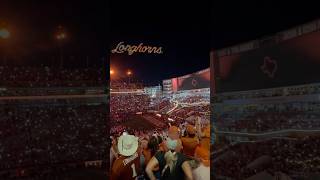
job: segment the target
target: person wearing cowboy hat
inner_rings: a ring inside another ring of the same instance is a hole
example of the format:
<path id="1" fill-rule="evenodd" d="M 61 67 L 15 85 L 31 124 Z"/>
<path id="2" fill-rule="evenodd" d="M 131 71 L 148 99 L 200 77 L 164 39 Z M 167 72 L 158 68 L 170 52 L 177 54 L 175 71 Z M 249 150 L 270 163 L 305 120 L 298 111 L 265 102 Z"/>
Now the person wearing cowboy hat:
<path id="1" fill-rule="evenodd" d="M 111 170 L 111 174 L 110 179 L 113 180 L 136 180 L 140 166 L 140 157 L 138 153 L 138 149 L 139 145 L 138 139 L 139 138 L 132 135 L 127 134 L 123 134 L 123 135 L 119 137 L 117 147 L 120 156 L 114 162 Z"/>

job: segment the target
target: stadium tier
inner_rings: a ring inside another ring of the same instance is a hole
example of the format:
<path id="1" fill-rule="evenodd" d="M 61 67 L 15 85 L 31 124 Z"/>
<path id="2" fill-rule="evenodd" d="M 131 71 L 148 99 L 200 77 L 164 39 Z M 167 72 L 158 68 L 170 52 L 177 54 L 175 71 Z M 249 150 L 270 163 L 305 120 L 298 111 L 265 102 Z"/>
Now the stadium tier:
<path id="1" fill-rule="evenodd" d="M 314 48 L 320 46 L 320 32 L 316 21 L 272 36 L 217 51 L 211 51 L 211 68 L 213 81 L 211 98 L 213 111 L 210 122 L 216 127 L 217 140 L 213 146 L 212 159 L 212 176 L 216 179 L 248 179 L 252 180 L 259 179 L 311 179 L 319 176 L 320 167 L 318 165 L 320 155 L 318 151 L 319 147 L 318 140 L 320 136 L 320 116 L 319 112 L 320 104 L 319 96 L 320 70 L 319 52 Z"/>
<path id="2" fill-rule="evenodd" d="M 81 68 L 75 69 L 56 69 L 49 67 L 41 67 L 1 66 L 0 69 L 0 125 L 0 179 L 17 179 L 21 178 L 28 179 L 60 179 L 76 173 L 80 169 L 84 172 L 91 171 L 87 167 L 99 166 L 101 171 L 101 167 L 105 165 L 106 156 L 104 152 L 107 143 L 105 119 L 109 112 L 106 110 L 108 101 L 102 77 L 102 71 L 95 69 L 85 69 Z M 100 171 L 93 167 L 92 171 Z M 88 176 L 85 172 L 83 176 Z"/>
<path id="3" fill-rule="evenodd" d="M 148 113 L 152 112 L 157 115 L 157 113 L 168 116 L 165 122 L 169 122 L 168 117 L 175 121 L 184 120 L 195 114 L 199 115 L 199 112 L 202 117 L 208 121 L 209 115 L 209 104 L 210 92 L 209 88 L 210 84 L 210 73 L 209 68 L 192 74 L 173 79 L 179 79 L 179 83 L 180 88 L 175 90 L 169 96 L 164 87 L 162 92 L 160 86 L 148 87 L 144 87 L 141 83 L 135 84 L 136 83 L 116 82 L 111 82 L 111 96 L 110 100 L 111 106 L 111 122 L 121 124 L 125 121 L 129 121 L 130 117 L 140 112 L 143 113 Z M 162 85 L 166 87 L 166 84 Z M 119 128 L 122 130 L 125 128 Z"/>
<path id="4" fill-rule="evenodd" d="M 94 87 L 101 86 L 105 85 L 105 81 L 102 68 L 101 69 L 89 68 L 66 69 L 62 69 L 45 66 L 46 67 L 36 67 L 14 66 L 0 66 L 0 88 L 18 88 L 20 87 L 25 88 L 30 87 L 28 88 L 51 87 L 88 87 L 92 86 Z"/>
<path id="5" fill-rule="evenodd" d="M 18 177 L 22 178 L 54 176 L 50 173 L 54 173 L 56 169 L 67 169 L 72 171 L 75 167 L 85 167 L 86 161 L 101 161 L 106 158 L 104 151 L 106 144 L 106 126 L 102 120 L 106 118 L 106 99 L 103 95 L 87 96 L 80 95 L 78 96 L 41 96 L 35 97 L 31 96 L 5 97 L 0 97 L 0 104 L 1 108 L 0 113 L 2 118 L 0 118 L 1 125 L 0 132 L 0 177 L 4 178 L 13 177 Z M 48 169 L 45 171 L 39 171 L 42 174 L 36 174 L 39 168 Z M 18 172 L 24 172 L 19 174 Z"/>

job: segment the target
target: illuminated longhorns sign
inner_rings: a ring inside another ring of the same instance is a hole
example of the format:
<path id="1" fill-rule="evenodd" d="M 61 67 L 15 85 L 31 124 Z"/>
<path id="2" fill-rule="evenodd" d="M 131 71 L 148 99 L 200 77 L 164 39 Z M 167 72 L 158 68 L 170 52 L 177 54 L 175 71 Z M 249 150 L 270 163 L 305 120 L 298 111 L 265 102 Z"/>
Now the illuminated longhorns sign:
<path id="1" fill-rule="evenodd" d="M 135 53 L 140 53 L 157 54 L 163 54 L 163 48 L 161 47 L 156 47 L 144 45 L 145 44 L 141 43 L 138 45 L 125 45 L 124 42 L 121 42 L 116 46 L 117 47 L 110 52 L 115 53 L 128 53 L 128 55 L 131 55 Z"/>

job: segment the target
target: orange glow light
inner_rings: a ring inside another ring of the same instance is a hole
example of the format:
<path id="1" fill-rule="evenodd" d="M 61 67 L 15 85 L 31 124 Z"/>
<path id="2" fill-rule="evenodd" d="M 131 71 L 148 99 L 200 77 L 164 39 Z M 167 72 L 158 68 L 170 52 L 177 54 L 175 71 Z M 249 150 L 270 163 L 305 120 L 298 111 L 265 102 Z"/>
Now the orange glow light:
<path id="1" fill-rule="evenodd" d="M 56 35 L 56 39 L 61 40 L 66 39 L 67 36 L 65 32 L 61 32 Z"/>
<path id="2" fill-rule="evenodd" d="M 60 35 L 63 40 L 66 36 L 66 34 L 65 33 L 61 33 Z"/>
<path id="3" fill-rule="evenodd" d="M 110 75 L 113 75 L 114 74 L 114 70 L 110 70 Z"/>
<path id="4" fill-rule="evenodd" d="M 132 73 L 129 69 L 129 71 L 127 71 L 127 75 L 129 76 L 133 74 Z"/>

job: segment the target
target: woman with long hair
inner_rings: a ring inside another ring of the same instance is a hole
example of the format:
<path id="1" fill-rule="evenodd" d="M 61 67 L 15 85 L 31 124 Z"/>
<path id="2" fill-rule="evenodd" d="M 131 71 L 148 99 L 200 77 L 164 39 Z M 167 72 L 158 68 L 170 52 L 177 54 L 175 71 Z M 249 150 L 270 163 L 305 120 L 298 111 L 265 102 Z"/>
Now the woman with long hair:
<path id="1" fill-rule="evenodd" d="M 180 149 L 181 143 L 176 139 L 172 138 L 171 133 L 179 133 L 177 132 L 169 132 L 169 136 L 165 142 L 164 141 L 167 151 L 158 151 L 151 159 L 147 165 L 146 170 L 146 172 L 150 180 L 156 180 L 156 178 L 153 172 L 153 169 L 158 166 L 161 173 L 161 180 L 177 180 L 175 179 L 182 180 L 186 179 L 189 180 L 193 180 L 192 171 L 186 157 L 180 152 L 181 147 Z M 173 129 L 177 129 L 178 131 L 178 128 L 171 128 L 171 130 Z"/>
<path id="2" fill-rule="evenodd" d="M 149 140 L 148 145 L 147 143 L 147 148 L 143 150 L 142 155 L 143 153 L 144 160 L 144 164 L 147 165 L 151 159 L 159 150 L 159 140 L 157 136 L 152 136 Z M 159 166 L 157 166 L 153 168 L 153 172 L 158 178 L 159 176 Z M 149 180 L 148 179 L 147 176 L 145 179 Z"/>

